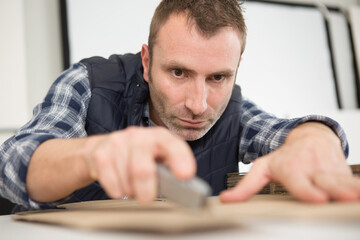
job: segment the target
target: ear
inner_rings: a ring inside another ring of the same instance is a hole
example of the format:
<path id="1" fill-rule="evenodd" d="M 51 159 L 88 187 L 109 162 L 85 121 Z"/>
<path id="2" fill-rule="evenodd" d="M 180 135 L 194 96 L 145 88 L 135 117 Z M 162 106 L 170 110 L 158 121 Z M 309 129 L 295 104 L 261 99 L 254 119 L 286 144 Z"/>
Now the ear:
<path id="1" fill-rule="evenodd" d="M 147 45 L 143 43 L 141 53 L 143 69 L 144 69 L 143 76 L 144 80 L 147 82 L 149 82 L 149 68 L 150 64 L 149 53 L 149 49 Z"/>
<path id="2" fill-rule="evenodd" d="M 240 66 L 240 64 L 242 60 L 242 57 L 240 57 L 238 65 L 239 68 Z"/>

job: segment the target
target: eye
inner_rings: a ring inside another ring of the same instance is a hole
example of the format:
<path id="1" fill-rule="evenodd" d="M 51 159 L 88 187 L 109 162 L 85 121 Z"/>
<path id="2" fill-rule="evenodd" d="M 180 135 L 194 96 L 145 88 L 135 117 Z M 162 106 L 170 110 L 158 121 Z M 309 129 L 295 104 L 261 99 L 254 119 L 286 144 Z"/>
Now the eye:
<path id="1" fill-rule="evenodd" d="M 225 76 L 223 75 L 215 75 L 212 77 L 214 81 L 219 82 L 224 80 L 225 78 Z"/>
<path id="2" fill-rule="evenodd" d="M 173 76 L 177 77 L 175 78 L 180 78 L 184 77 L 184 71 L 180 69 L 174 69 L 170 72 L 172 72 Z"/>

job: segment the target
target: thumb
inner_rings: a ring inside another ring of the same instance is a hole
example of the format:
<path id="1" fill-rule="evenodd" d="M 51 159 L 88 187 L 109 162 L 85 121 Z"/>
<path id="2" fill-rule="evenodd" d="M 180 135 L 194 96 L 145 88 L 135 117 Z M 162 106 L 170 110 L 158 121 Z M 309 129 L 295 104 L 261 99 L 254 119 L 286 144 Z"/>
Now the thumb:
<path id="1" fill-rule="evenodd" d="M 250 170 L 243 178 L 234 188 L 227 190 L 223 191 L 220 195 L 220 200 L 223 202 L 235 202 L 244 201 L 248 199 L 257 193 L 267 184 L 272 180 L 269 173 L 268 160 L 268 156 L 264 156 L 255 160 L 253 165 Z"/>

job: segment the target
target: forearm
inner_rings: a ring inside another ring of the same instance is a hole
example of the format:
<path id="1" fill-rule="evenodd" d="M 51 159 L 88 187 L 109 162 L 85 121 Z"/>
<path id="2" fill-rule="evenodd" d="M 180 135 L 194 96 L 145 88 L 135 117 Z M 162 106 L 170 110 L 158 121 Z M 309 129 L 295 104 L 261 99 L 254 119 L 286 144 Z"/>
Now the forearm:
<path id="1" fill-rule="evenodd" d="M 330 133 L 334 134 L 337 139 L 340 139 L 343 152 L 347 157 L 348 153 L 348 145 L 344 131 L 337 122 L 327 117 L 318 115 L 310 115 L 298 118 L 288 119 L 282 119 L 267 113 L 260 109 L 250 101 L 244 100 L 242 108 L 243 112 L 243 116 L 241 124 L 243 125 L 243 129 L 240 141 L 239 150 L 239 160 L 245 163 L 249 163 L 258 158 L 274 151 L 284 144 L 290 133 L 294 130 L 306 123 L 315 123 L 326 129 Z"/>
<path id="2" fill-rule="evenodd" d="M 46 141 L 37 148 L 32 157 L 29 164 L 26 180 L 26 185 L 27 191 L 31 199 L 38 202 L 53 202 L 62 199 L 66 197 L 76 190 L 89 184 L 93 181 L 88 170 L 87 158 L 91 147 L 101 136 L 94 137 L 65 139 L 54 139 Z"/>

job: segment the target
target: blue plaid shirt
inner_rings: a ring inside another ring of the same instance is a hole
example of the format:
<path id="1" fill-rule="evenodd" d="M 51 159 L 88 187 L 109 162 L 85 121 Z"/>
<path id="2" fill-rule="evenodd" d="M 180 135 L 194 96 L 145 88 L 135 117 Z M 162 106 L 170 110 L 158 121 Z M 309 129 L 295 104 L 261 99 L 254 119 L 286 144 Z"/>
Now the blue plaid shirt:
<path id="1" fill-rule="evenodd" d="M 88 135 L 85 129 L 85 120 L 87 116 L 87 110 L 91 95 L 91 91 L 89 83 L 87 69 L 83 64 L 79 63 L 74 65 L 60 76 L 51 87 L 43 102 L 36 106 L 33 113 L 33 118 L 12 137 L 5 142 L 0 148 L 0 195 L 17 204 L 30 208 L 41 208 L 52 207 L 58 203 L 49 203 L 45 204 L 36 202 L 30 199 L 26 190 L 26 178 L 27 168 L 31 157 L 36 148 L 44 141 L 54 138 L 67 138 L 84 137 Z M 243 125 L 243 131 L 240 137 L 239 156 L 239 160 L 245 163 L 249 163 L 258 157 L 269 153 L 282 145 L 290 130 L 299 124 L 308 121 L 319 121 L 329 126 L 338 135 L 341 140 L 343 149 L 346 156 L 348 155 L 348 144 L 344 133 L 341 127 L 334 120 L 321 116 L 307 116 L 302 118 L 290 119 L 280 119 L 261 110 L 250 101 L 243 99 L 242 104 L 242 120 L 239 124 Z M 144 111 L 144 117 L 149 117 L 148 111 Z"/>

